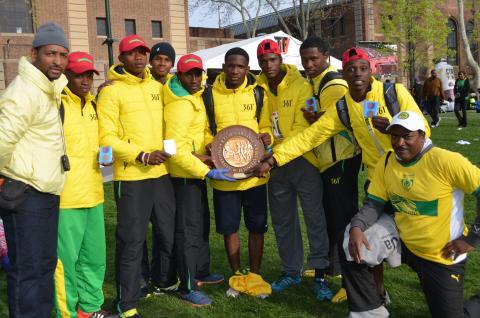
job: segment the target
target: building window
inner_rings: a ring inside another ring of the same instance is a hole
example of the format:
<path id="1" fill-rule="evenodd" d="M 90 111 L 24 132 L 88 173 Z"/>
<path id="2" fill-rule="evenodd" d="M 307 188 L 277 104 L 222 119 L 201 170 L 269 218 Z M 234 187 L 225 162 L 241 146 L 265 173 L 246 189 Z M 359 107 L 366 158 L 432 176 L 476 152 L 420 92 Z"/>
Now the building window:
<path id="1" fill-rule="evenodd" d="M 478 45 L 476 41 L 474 33 L 474 29 L 475 25 L 473 20 L 471 20 L 467 22 L 466 26 L 466 30 L 467 36 L 470 42 L 470 50 L 475 60 L 479 61 L 479 54 Z"/>
<path id="2" fill-rule="evenodd" d="M 341 36 L 345 36 L 346 35 L 345 32 L 345 22 L 344 17 L 341 17 L 340 20 L 340 34 Z"/>
<path id="3" fill-rule="evenodd" d="M 33 33 L 32 5 L 30 0 L 19 1 L 17 0 L 2 0 L 0 3 L 0 33 Z"/>
<path id="4" fill-rule="evenodd" d="M 330 19 L 330 30 L 331 28 L 330 34 L 331 38 L 335 38 L 336 34 L 335 36 L 335 19 Z"/>
<path id="5" fill-rule="evenodd" d="M 107 36 L 106 25 L 106 18 L 101 18 L 97 17 L 96 19 L 97 35 L 98 36 Z"/>
<path id="6" fill-rule="evenodd" d="M 161 38 L 163 37 L 162 22 L 160 21 L 152 21 L 152 38 Z"/>
<path id="7" fill-rule="evenodd" d="M 129 35 L 136 34 L 136 27 L 135 20 L 133 19 L 125 19 L 125 35 Z"/>
<path id="8" fill-rule="evenodd" d="M 447 37 L 447 43 L 448 53 L 447 62 L 451 65 L 457 65 L 458 63 L 458 57 L 457 36 L 457 25 L 455 21 L 453 19 L 449 18 L 447 24 L 450 30 L 450 32 Z"/>

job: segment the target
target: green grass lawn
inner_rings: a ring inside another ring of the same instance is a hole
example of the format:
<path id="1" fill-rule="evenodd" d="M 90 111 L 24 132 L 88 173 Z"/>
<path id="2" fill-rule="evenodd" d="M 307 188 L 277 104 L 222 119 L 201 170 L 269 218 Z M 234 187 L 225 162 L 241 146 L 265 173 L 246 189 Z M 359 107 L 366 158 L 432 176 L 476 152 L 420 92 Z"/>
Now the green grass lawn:
<path id="1" fill-rule="evenodd" d="M 312 295 L 312 279 L 304 279 L 302 284 L 279 295 L 274 295 L 264 301 L 246 296 L 231 300 L 224 295 L 228 285 L 223 285 L 203 288 L 205 292 L 213 298 L 214 304 L 208 308 L 195 309 L 169 295 L 143 300 L 139 308 L 142 317 L 273 317 L 345 317 L 348 312 L 346 303 L 336 304 L 317 301 Z M 403 265 L 395 269 L 386 269 L 386 286 L 392 300 L 389 309 L 392 317 L 429 317 L 428 310 L 416 276 L 408 267 Z M 480 165 L 480 114 L 469 111 L 469 127 L 458 132 L 454 113 L 442 114 L 442 121 L 440 127 L 433 130 L 433 141 L 438 146 L 462 153 L 478 166 Z M 105 206 L 106 234 L 107 238 L 107 273 L 104 286 L 106 309 L 112 310 L 112 302 L 115 296 L 114 265 L 114 258 L 116 210 L 113 198 L 112 184 L 105 184 L 106 201 Z M 277 278 L 281 270 L 276 243 L 271 226 L 266 236 L 262 272 L 265 279 L 270 282 Z M 227 278 L 231 273 L 224 250 L 222 237 L 215 233 L 213 214 L 212 210 L 212 225 L 210 238 L 212 259 L 212 272 L 224 274 Z M 465 299 L 480 291 L 480 278 L 477 274 L 480 270 L 480 253 L 476 251 L 469 255 L 465 285 Z M 7 317 L 6 277 L 3 271 L 0 275 L 0 317 Z M 475 202 L 473 197 L 467 195 L 465 199 L 466 220 L 469 225 L 475 217 Z M 246 251 L 246 231 L 242 229 L 242 262 L 245 267 L 248 261 Z M 340 282 L 337 278 L 329 282 L 334 292 L 339 288 Z M 455 142 L 461 139 L 469 141 L 470 145 L 459 145 Z M 366 173 L 362 172 L 360 184 L 363 185 Z M 309 250 L 306 238 L 304 235 L 305 250 Z"/>

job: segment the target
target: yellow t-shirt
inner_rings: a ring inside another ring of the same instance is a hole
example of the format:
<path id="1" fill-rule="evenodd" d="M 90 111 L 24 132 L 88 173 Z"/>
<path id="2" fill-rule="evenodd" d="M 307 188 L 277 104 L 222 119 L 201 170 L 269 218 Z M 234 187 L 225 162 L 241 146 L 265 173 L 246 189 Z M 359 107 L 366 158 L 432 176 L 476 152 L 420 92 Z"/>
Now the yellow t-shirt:
<path id="1" fill-rule="evenodd" d="M 386 154 L 378 163 L 368 191 L 368 196 L 375 200 L 383 202 L 390 201 L 395 211 L 395 219 L 401 239 L 412 253 L 424 259 L 439 263 L 450 265 L 462 261 L 466 256 L 459 256 L 456 260 L 443 258 L 440 251 L 447 243 L 469 233 L 463 221 L 463 203 L 464 193 L 475 193 L 480 190 L 480 169 L 460 154 L 439 148 L 434 147 L 429 150 L 417 161 L 407 164 L 403 164 L 396 159 L 394 153 L 390 156 L 385 169 L 385 162 Z"/>

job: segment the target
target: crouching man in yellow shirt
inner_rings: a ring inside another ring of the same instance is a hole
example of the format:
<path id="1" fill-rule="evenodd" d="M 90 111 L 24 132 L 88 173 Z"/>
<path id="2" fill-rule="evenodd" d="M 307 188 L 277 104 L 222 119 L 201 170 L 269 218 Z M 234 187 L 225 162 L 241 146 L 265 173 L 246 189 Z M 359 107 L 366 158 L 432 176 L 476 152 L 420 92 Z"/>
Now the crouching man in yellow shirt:
<path id="1" fill-rule="evenodd" d="M 402 246 L 402 262 L 407 264 L 417 273 L 432 317 L 464 317 L 463 298 L 463 288 L 466 258 L 468 253 L 480 244 L 480 206 L 477 202 L 477 218 L 470 231 L 465 227 L 463 201 L 464 193 L 472 193 L 480 202 L 480 169 L 459 154 L 433 146 L 431 140 L 425 136 L 426 129 L 423 118 L 417 113 L 410 111 L 403 111 L 396 115 L 387 129 L 391 137 L 393 152 L 389 151 L 378 161 L 363 208 L 352 218 L 348 248 L 354 262 L 343 261 L 342 271 L 347 290 L 349 306 L 351 311 L 349 317 L 388 317 L 389 314 L 376 290 L 366 286 L 374 286 L 373 274 L 362 261 L 361 249 L 364 244 L 370 250 L 369 244 L 363 232 L 374 223 L 384 211 L 385 204 L 390 201 L 393 207 L 396 225 L 398 229 Z M 465 317 L 479 317 L 472 311 L 480 308 L 471 304 L 477 300 L 474 298 L 466 304 Z"/>

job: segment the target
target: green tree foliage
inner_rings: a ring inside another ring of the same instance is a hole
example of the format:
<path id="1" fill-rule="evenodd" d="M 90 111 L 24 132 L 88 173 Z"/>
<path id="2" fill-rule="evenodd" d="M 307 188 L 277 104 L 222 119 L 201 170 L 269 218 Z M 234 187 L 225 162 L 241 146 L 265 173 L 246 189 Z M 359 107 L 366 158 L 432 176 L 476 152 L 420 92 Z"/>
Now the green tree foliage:
<path id="1" fill-rule="evenodd" d="M 406 71 L 411 79 L 415 76 L 415 70 L 421 67 L 427 67 L 432 65 L 434 60 L 443 57 L 447 56 L 446 38 L 450 30 L 447 26 L 448 17 L 442 14 L 438 7 L 441 2 L 434 0 L 379 0 L 381 11 L 381 22 L 382 32 L 385 37 L 385 41 L 397 45 L 400 66 L 403 71 Z"/>

